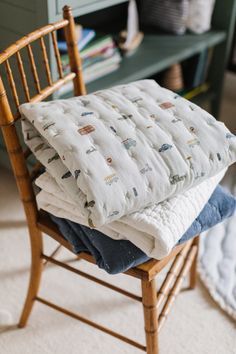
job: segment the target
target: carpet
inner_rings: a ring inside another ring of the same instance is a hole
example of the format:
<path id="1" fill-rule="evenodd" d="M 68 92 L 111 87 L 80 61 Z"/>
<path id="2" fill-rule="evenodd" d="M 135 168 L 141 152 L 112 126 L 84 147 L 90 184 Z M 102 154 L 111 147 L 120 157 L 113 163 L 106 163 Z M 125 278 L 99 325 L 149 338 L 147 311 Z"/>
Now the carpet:
<path id="1" fill-rule="evenodd" d="M 64 354 L 68 352 L 72 354 L 140 354 L 140 350 L 134 348 L 84 324 L 61 314 L 38 303 L 34 307 L 28 324 L 23 330 L 16 327 L 26 294 L 29 276 L 30 255 L 29 242 L 23 211 L 12 176 L 1 168 L 0 173 L 0 309 L 0 354 Z M 235 353 L 236 341 L 235 331 L 236 327 L 235 322 L 222 312 L 209 295 L 202 283 L 198 282 L 196 290 L 192 291 L 184 291 L 179 295 L 164 327 L 160 334 L 160 353 L 171 354 L 207 354 L 224 353 L 231 354 Z M 141 305 L 125 297 L 54 266 L 48 266 L 44 272 L 40 295 L 48 299 L 90 318 L 141 342 L 144 342 L 143 318 Z M 129 287 L 130 291 L 140 294 L 140 286 L 139 281 L 123 275 L 111 276 L 91 265 L 82 261 L 74 264 L 79 268 L 111 282 L 121 287 Z M 55 246 L 54 240 L 46 239 L 45 248 L 49 254 Z M 59 259 L 68 259 L 71 255 L 65 250 L 59 255 Z"/>
<path id="2" fill-rule="evenodd" d="M 218 303 L 221 308 L 229 314 L 232 318 L 236 320 L 236 213 L 231 217 L 202 235 L 200 244 L 199 271 L 200 277 L 214 300 Z M 229 191 L 236 196 L 236 169 L 234 165 L 230 170 L 224 183 Z"/>

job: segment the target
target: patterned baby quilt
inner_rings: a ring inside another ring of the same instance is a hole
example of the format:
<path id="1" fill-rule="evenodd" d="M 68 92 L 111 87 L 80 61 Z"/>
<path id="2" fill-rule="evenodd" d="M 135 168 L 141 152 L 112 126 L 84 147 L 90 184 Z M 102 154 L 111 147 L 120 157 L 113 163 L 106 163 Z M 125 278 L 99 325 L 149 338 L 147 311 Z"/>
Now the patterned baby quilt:
<path id="1" fill-rule="evenodd" d="M 20 111 L 23 116 L 22 124 L 25 141 L 55 180 L 62 190 L 74 200 L 84 218 L 87 218 L 90 227 L 99 227 L 167 199 L 198 185 L 205 180 L 217 174 L 236 160 L 236 138 L 222 123 L 217 121 L 208 113 L 192 103 L 172 92 L 161 87 L 154 80 L 144 80 L 99 91 L 88 95 L 65 100 L 25 104 L 20 107 Z"/>

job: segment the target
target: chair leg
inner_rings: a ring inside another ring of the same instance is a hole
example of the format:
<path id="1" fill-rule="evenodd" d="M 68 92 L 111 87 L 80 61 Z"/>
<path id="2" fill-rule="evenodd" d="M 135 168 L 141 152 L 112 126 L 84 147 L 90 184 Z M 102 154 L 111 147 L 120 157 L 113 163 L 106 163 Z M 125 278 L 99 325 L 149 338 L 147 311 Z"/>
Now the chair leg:
<path id="1" fill-rule="evenodd" d="M 142 299 L 144 315 L 145 330 L 146 338 L 146 348 L 147 354 L 158 354 L 158 324 L 157 301 L 157 295 L 155 279 L 150 281 L 142 280 Z"/>
<path id="2" fill-rule="evenodd" d="M 190 280 L 189 287 L 190 289 L 194 289 L 196 287 L 197 275 L 197 262 L 198 258 L 199 244 L 199 236 L 198 236 L 194 239 L 193 244 L 194 246 L 195 244 L 198 248 L 198 250 L 191 266 L 190 271 Z"/>
<path id="3" fill-rule="evenodd" d="M 33 229 L 35 230 L 30 230 L 31 252 L 31 264 L 30 279 L 29 284 L 28 291 L 18 326 L 19 328 L 23 328 L 26 324 L 31 312 L 35 299 L 37 295 L 40 283 L 42 273 L 43 265 L 43 260 L 41 256 L 43 248 L 42 247 L 42 233 L 37 229 Z"/>

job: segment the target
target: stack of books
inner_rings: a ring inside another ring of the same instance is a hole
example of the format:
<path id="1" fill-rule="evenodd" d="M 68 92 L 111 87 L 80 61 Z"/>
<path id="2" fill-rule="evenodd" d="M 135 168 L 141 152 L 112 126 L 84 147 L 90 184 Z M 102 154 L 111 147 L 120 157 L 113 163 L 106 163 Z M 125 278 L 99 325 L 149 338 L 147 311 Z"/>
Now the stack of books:
<path id="1" fill-rule="evenodd" d="M 94 30 L 86 29 L 82 29 L 80 37 L 78 41 L 78 48 L 80 51 L 80 56 L 82 60 L 83 71 L 83 75 L 85 83 L 89 83 L 110 73 L 118 69 L 120 65 L 121 60 L 121 56 L 119 51 L 115 44 L 113 38 L 109 35 L 102 36 L 96 34 Z M 59 49 L 62 54 L 61 57 L 62 61 L 63 69 L 65 73 L 70 73 L 69 58 L 67 52 L 67 47 L 65 41 L 58 41 L 58 45 Z M 64 86 L 62 94 L 66 93 L 70 88 Z"/>
<path id="2" fill-rule="evenodd" d="M 78 49 L 81 50 L 85 48 L 87 44 L 91 42 L 96 35 L 96 33 L 94 30 L 90 29 L 82 28 L 82 26 L 78 25 L 76 25 L 76 34 L 78 45 Z M 58 47 L 61 53 L 66 53 L 67 51 L 67 45 L 65 40 L 63 38 L 62 40 L 58 40 Z"/>

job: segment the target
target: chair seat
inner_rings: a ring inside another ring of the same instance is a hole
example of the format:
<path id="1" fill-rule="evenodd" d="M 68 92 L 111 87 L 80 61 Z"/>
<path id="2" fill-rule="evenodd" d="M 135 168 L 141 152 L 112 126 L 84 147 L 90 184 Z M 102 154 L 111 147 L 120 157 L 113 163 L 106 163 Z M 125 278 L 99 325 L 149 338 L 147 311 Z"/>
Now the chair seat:
<path id="1" fill-rule="evenodd" d="M 156 274 L 162 270 L 171 260 L 175 258 L 178 253 L 182 251 L 185 247 L 189 249 L 193 241 L 193 239 L 183 244 L 176 246 L 169 255 L 161 260 L 150 259 L 150 260 L 125 272 L 125 274 L 141 279 L 150 280 L 154 278 Z M 55 223 L 51 219 L 48 213 L 40 210 L 37 225 L 42 232 L 44 232 L 70 251 L 73 252 L 73 249 L 71 245 L 63 236 Z M 90 253 L 81 252 L 78 256 L 78 258 L 83 259 L 93 264 L 96 264 L 94 257 Z"/>

